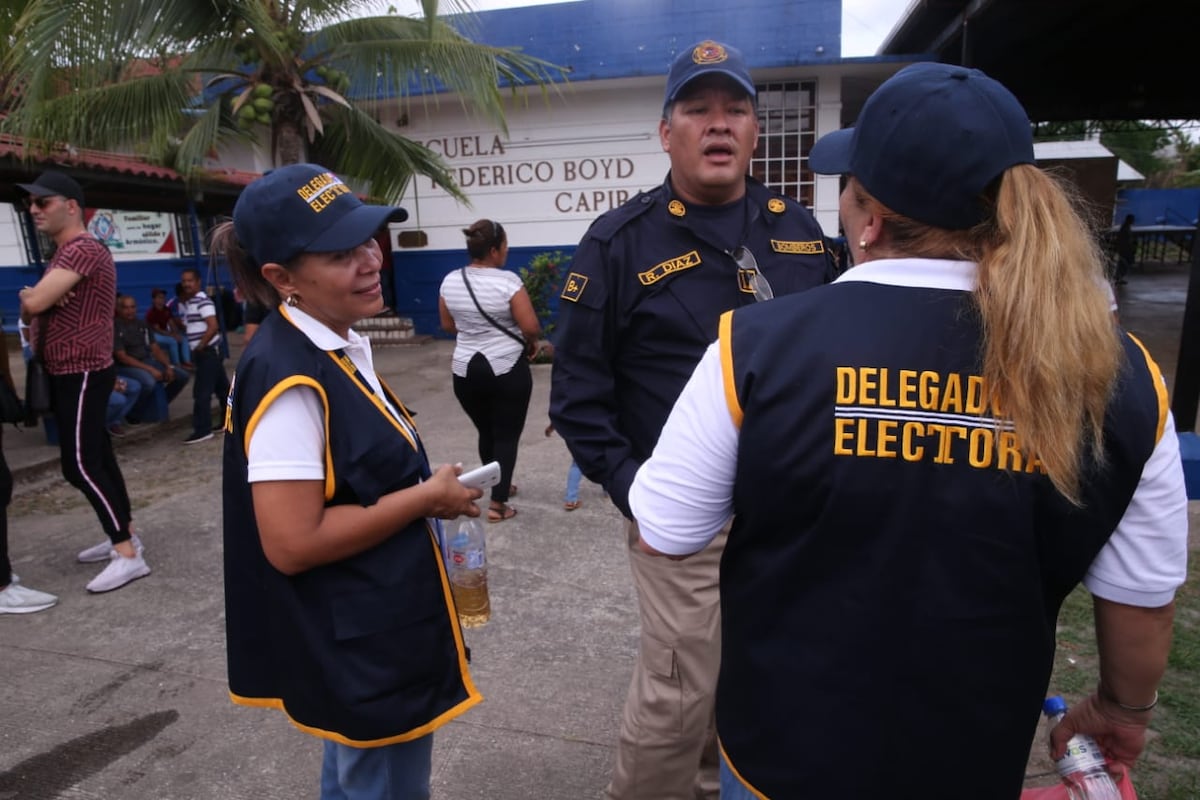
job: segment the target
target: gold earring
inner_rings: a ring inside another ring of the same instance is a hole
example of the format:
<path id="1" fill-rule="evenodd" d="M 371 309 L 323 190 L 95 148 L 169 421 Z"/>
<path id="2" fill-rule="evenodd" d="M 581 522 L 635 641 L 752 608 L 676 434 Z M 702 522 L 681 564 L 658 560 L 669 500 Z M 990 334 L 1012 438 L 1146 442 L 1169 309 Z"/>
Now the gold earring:
<path id="1" fill-rule="evenodd" d="M 859 245 L 861 250 L 865 252 L 870 248 L 865 238 L 860 239 Z"/>
<path id="2" fill-rule="evenodd" d="M 297 307 L 299 303 L 299 296 L 293 293 L 288 295 L 285 299 L 285 303 L 290 307 Z"/>

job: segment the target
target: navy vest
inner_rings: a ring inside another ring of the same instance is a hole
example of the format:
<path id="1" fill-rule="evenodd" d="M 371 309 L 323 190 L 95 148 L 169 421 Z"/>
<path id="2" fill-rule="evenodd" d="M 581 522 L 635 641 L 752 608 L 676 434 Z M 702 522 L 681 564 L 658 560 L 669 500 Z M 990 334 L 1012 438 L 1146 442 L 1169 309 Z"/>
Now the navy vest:
<path id="1" fill-rule="evenodd" d="M 318 390 L 326 409 L 326 504 L 372 505 L 387 493 L 413 486 L 430 474 L 420 440 L 411 441 L 355 372 L 350 360 L 319 350 L 283 313 L 268 315 L 239 363 L 230 395 L 224 456 L 224 547 L 228 666 L 231 696 L 239 704 L 279 708 L 299 727 L 315 735 L 358 746 L 377 746 L 419 738 L 481 701 L 468 673 L 465 648 L 435 536 L 424 518 L 396 531 L 391 538 L 353 557 L 288 577 L 271 567 L 261 547 L 247 475 L 246 431 L 286 386 L 307 385 Z"/>
<path id="2" fill-rule="evenodd" d="M 1090 466 L 1083 481 L 1083 509 L 1061 498 L 1037 463 L 1023 456 L 1015 432 L 995 426 L 979 366 L 980 329 L 969 292 L 843 282 L 727 314 L 722 321 L 721 343 L 731 412 L 741 427 L 734 495 L 735 519 L 721 565 L 723 655 L 717 699 L 717 726 L 726 757 L 745 782 L 769 798 L 973 797 L 1011 800 L 1018 796 L 1054 658 L 1056 618 L 1065 596 L 1076 586 L 1122 516 L 1165 423 L 1166 406 L 1158 369 L 1136 342 L 1123 335 L 1126 359 L 1106 419 L 1104 467 Z"/>

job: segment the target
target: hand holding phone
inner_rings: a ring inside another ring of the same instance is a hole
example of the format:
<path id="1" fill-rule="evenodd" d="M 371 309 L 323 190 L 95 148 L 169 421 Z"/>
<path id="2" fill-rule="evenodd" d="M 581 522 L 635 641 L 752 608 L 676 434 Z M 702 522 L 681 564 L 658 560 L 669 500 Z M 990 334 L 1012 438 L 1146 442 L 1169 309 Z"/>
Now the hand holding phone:
<path id="1" fill-rule="evenodd" d="M 499 483 L 501 474 L 499 462 L 494 461 L 487 464 L 459 475 L 458 479 L 461 484 L 469 488 L 475 488 L 485 491 Z"/>

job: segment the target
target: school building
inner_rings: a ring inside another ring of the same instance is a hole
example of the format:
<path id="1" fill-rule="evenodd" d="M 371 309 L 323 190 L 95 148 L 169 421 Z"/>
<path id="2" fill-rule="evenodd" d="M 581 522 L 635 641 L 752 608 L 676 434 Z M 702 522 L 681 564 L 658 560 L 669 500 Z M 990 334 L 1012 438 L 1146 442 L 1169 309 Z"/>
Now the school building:
<path id="1" fill-rule="evenodd" d="M 505 225 L 510 242 L 509 269 L 517 270 L 537 253 L 559 250 L 570 253 L 595 217 L 664 180 L 669 164 L 658 137 L 666 74 L 675 56 L 710 37 L 741 49 L 757 85 L 761 135 L 751 172 L 764 183 L 810 206 L 828 236 L 837 236 L 838 176 L 813 176 L 806 157 L 817 137 L 851 123 L 871 90 L 914 57 L 841 58 L 841 0 L 693 0 L 687 3 L 634 0 L 580 0 L 572 2 L 478 13 L 474 37 L 494 45 L 519 47 L 529 54 L 570 68 L 568 79 L 547 89 L 517 88 L 507 102 L 507 135 L 475 116 L 451 95 L 411 98 L 386 106 L 381 121 L 443 156 L 472 205 L 464 207 L 427 179 L 415 179 L 401 203 L 409 212 L 408 221 L 390 227 L 391 305 L 399 316 L 413 319 L 417 333 L 437 333 L 437 289 L 444 274 L 468 262 L 461 229 L 483 216 Z M 230 178 L 205 206 L 167 208 L 161 203 L 140 201 L 135 191 L 116 196 L 126 204 L 107 207 L 93 198 L 107 180 L 125 180 L 122 170 L 63 158 L 66 170 L 80 179 L 89 195 L 89 229 L 110 247 L 117 262 L 119 287 L 147 305 L 151 286 L 173 287 L 183 266 L 208 267 L 202 235 L 250 177 L 270 167 L 262 149 L 223 153 L 219 165 Z M 35 280 L 39 270 L 28 216 L 14 205 L 0 205 L 0 308 L 7 330 L 16 326 L 16 289 Z M 23 167 L 30 178 L 43 166 Z M 169 176 L 158 180 L 171 190 Z"/>

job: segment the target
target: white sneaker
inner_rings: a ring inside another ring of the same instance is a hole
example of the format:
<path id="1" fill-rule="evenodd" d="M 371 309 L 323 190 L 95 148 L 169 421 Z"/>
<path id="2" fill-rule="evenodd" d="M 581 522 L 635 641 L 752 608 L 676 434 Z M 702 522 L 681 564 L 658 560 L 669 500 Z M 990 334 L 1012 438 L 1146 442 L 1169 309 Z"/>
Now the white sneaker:
<path id="1" fill-rule="evenodd" d="M 88 592 L 99 593 L 115 590 L 127 584 L 132 581 L 150 574 L 151 570 L 145 562 L 140 552 L 132 558 L 127 558 L 114 551 L 109 563 L 102 572 L 86 585 Z"/>
<path id="2" fill-rule="evenodd" d="M 101 543 L 78 552 L 77 559 L 78 563 L 97 563 L 108 561 L 115 552 L 110 541 L 107 540 Z M 139 537 L 135 533 L 131 539 L 134 545 L 136 552 L 140 557 L 144 551 L 144 547 Z"/>
<path id="3" fill-rule="evenodd" d="M 29 588 L 19 584 L 14 581 L 0 593 L 0 614 L 16 614 L 33 613 L 47 609 L 55 605 L 59 601 L 56 596 Z"/>

